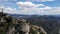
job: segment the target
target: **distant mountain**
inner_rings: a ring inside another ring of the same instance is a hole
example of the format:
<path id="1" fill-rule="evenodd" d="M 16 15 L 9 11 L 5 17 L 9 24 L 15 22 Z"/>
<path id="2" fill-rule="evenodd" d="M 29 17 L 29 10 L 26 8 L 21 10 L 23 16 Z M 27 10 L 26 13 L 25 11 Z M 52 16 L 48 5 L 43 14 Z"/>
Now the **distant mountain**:
<path id="1" fill-rule="evenodd" d="M 13 17 L 16 18 L 25 19 L 23 18 L 27 18 L 31 15 L 27 15 L 17 14 L 8 14 L 8 15 Z"/>
<path id="2" fill-rule="evenodd" d="M 18 14 L 7 14 L 14 17 L 14 16 L 17 17 L 15 16 L 20 16 L 25 17 L 23 16 L 28 16 L 30 15 L 26 15 Z"/>
<path id="3" fill-rule="evenodd" d="M 18 17 L 16 16 L 21 17 L 29 17 L 27 16 L 31 17 L 42 16 L 49 16 L 60 17 L 60 15 L 30 15 L 18 14 L 7 14 L 14 17 Z"/>
<path id="4" fill-rule="evenodd" d="M 10 16 L 17 18 L 28 18 L 32 16 L 34 16 L 35 17 L 39 15 L 30 15 L 18 14 L 7 14 Z"/>

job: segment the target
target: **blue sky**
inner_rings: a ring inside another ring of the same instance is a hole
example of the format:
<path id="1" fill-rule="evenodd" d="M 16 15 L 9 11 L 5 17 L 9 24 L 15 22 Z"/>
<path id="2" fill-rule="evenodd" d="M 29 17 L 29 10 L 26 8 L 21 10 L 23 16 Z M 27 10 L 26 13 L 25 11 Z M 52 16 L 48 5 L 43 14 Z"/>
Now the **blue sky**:
<path id="1" fill-rule="evenodd" d="M 51 15 L 56 14 L 60 14 L 60 0 L 0 0 L 0 12 L 2 7 L 3 8 L 5 13 L 18 14 L 27 14 L 32 15 L 32 14 L 45 15 L 49 15 L 53 14 Z"/>

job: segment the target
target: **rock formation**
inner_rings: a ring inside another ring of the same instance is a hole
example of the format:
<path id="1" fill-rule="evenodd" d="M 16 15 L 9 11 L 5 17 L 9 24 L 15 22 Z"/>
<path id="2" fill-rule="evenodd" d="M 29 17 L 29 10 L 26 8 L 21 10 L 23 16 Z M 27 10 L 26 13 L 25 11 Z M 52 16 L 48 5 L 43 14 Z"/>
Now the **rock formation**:
<path id="1" fill-rule="evenodd" d="M 0 14 L 0 34 L 43 34 L 47 34 L 41 26 L 31 25 L 30 24 L 27 20 L 21 19 L 23 20 L 13 18 L 9 16 L 4 14 L 4 15 L 1 16 Z M 2 30 L 2 33 L 1 32 Z"/>
<path id="2" fill-rule="evenodd" d="M 30 33 L 33 34 L 47 34 L 41 26 L 39 27 L 35 25 L 31 25 L 30 28 Z"/>

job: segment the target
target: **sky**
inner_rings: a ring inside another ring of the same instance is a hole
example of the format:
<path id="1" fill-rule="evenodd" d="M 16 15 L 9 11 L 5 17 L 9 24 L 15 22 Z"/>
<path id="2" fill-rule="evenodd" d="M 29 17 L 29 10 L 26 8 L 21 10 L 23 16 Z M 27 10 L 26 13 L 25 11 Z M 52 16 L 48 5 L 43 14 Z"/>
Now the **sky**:
<path id="1" fill-rule="evenodd" d="M 51 15 L 60 14 L 60 0 L 0 0 L 0 13 L 2 8 L 3 10 L 4 8 L 4 13 L 17 14 L 22 14 L 31 15 L 35 14 L 40 15 Z"/>

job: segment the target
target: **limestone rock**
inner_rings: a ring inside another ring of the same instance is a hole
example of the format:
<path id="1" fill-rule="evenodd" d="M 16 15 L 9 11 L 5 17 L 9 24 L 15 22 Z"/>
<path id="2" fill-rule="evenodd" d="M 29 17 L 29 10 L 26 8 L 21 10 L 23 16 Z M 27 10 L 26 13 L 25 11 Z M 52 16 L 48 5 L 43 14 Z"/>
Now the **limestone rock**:
<path id="1" fill-rule="evenodd" d="M 42 27 L 39 27 L 35 25 L 31 25 L 30 28 L 30 34 L 47 34 Z"/>
<path id="2" fill-rule="evenodd" d="M 6 15 L 0 16 L 0 25 L 2 23 L 3 26 L 0 27 L 0 28 L 2 27 L 5 28 L 3 30 L 5 32 L 4 34 L 47 34 L 45 31 L 41 26 L 36 26 L 36 25 L 30 25 L 30 23 L 26 20 L 23 19 L 22 20 L 16 19 L 11 17 L 11 16 L 6 16 Z M 2 34 L 0 33 L 0 34 Z M 0 32 L 1 32 L 1 31 Z"/>

